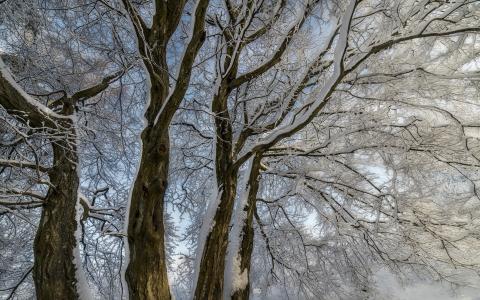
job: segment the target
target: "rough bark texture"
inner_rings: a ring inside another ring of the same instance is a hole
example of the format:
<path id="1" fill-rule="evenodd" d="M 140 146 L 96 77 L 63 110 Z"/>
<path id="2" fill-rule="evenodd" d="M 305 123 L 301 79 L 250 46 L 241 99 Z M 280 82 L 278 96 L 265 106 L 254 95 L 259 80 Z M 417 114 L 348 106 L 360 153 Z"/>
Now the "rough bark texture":
<path id="1" fill-rule="evenodd" d="M 79 180 L 78 175 L 78 160 L 75 137 L 76 133 L 72 116 L 74 112 L 73 102 L 69 101 L 63 102 L 60 113 L 56 113 L 36 100 L 29 97 L 15 81 L 9 70 L 5 65 L 0 56 L 0 104 L 6 109 L 8 113 L 33 127 L 47 128 L 47 132 L 54 133 L 59 137 L 59 133 L 65 134 L 65 138 L 61 140 L 50 138 L 53 152 L 53 166 L 48 172 L 51 185 L 44 200 L 41 217 L 34 243 L 34 257 L 33 276 L 37 299 L 77 299 L 79 295 L 77 294 L 76 267 L 74 263 L 74 253 L 77 241 L 75 235 L 77 227 L 76 212 L 78 197 Z"/>
<path id="2" fill-rule="evenodd" d="M 183 14 L 187 0 L 175 0 L 155 1 L 155 9 L 151 27 L 148 27 L 134 5 L 128 0 L 122 0 L 125 8 L 130 17 L 137 37 L 138 48 L 151 82 L 150 101 L 145 113 L 145 117 L 148 124 L 142 134 L 143 149 L 138 174 L 133 187 L 129 213 L 128 228 L 128 241 L 130 253 L 130 261 L 126 271 L 126 278 L 129 289 L 130 299 L 171 299 L 168 283 L 164 239 L 164 198 L 167 187 L 170 143 L 168 130 L 170 123 L 188 88 L 193 64 L 197 54 L 205 39 L 204 22 L 209 0 L 199 0 L 194 10 L 190 13 L 192 30 L 190 38 L 185 47 L 184 55 L 180 63 L 177 76 L 171 88 L 169 78 L 171 74 L 167 62 L 167 46 L 170 39 L 176 30 Z"/>
<path id="3" fill-rule="evenodd" d="M 215 225 L 207 237 L 199 271 L 198 279 L 194 299 L 222 299 L 223 295 L 223 287 L 225 260 L 225 256 L 227 251 L 229 227 L 231 217 L 234 203 L 236 184 L 236 176 L 232 176 L 228 175 L 222 183 L 224 186 L 219 186 L 219 189 L 222 193 L 220 201 L 220 207 L 215 215 L 214 220 Z"/>
<path id="4" fill-rule="evenodd" d="M 233 168 L 232 135 L 232 127 L 229 116 L 227 105 L 227 98 L 230 91 L 225 80 L 220 86 L 217 96 L 213 99 L 212 108 L 217 115 L 215 119 L 215 124 L 217 137 L 215 164 L 217 180 L 218 190 L 221 194 L 219 206 L 214 217 L 214 225 L 206 239 L 200 266 L 194 299 L 221 299 L 223 294 L 223 283 L 225 260 L 225 255 L 227 250 L 228 240 L 229 225 L 231 218 L 236 194 L 237 176 L 237 170 Z"/>
<path id="5" fill-rule="evenodd" d="M 142 157 L 137 177 L 134 184 L 131 200 L 128 227 L 128 237 L 130 256 L 130 262 L 126 271 L 126 278 L 130 293 L 130 299 L 171 299 L 168 283 L 164 239 L 164 197 L 167 186 L 169 158 L 169 139 L 167 130 L 157 135 L 150 128 L 146 128 L 142 134 L 143 148 Z"/>
<path id="6" fill-rule="evenodd" d="M 212 109 L 216 113 L 215 124 L 217 137 L 215 164 L 217 180 L 218 190 L 221 194 L 219 206 L 214 217 L 214 225 L 206 239 L 202 257 L 199 269 L 199 273 L 194 298 L 199 300 L 208 299 L 221 299 L 223 295 L 223 291 L 225 258 L 227 250 L 229 230 L 229 226 L 233 211 L 235 201 L 238 169 L 233 167 L 233 152 L 232 139 L 233 133 L 227 106 L 227 99 L 230 92 L 228 85 L 229 78 L 225 78 L 227 79 L 220 85 L 219 92 L 213 100 Z"/>
<path id="7" fill-rule="evenodd" d="M 37 299 L 78 299 L 76 286 L 77 282 L 75 276 L 74 253 L 77 241 L 75 235 L 77 227 L 76 214 L 76 206 L 78 199 L 78 192 L 79 180 L 77 170 L 78 160 L 75 147 L 67 141 L 57 141 L 52 144 L 54 156 L 54 165 L 49 173 L 50 181 L 53 186 L 49 188 L 44 205 L 34 244 L 34 260 L 33 275 Z"/>
<path id="8" fill-rule="evenodd" d="M 271 24 L 261 29 L 249 37 L 245 36 L 240 37 L 244 40 L 238 44 L 237 36 L 227 29 L 223 33 L 224 40 L 226 46 L 222 69 L 225 70 L 225 74 L 216 74 L 222 78 L 219 88 L 212 101 L 212 110 L 216 117 L 215 124 L 217 137 L 216 148 L 216 160 L 215 160 L 218 188 L 222 193 L 219 206 L 214 217 L 214 225 L 205 242 L 205 247 L 203 251 L 194 299 L 221 299 L 223 294 L 224 273 L 225 259 L 228 240 L 229 228 L 236 196 L 236 185 L 238 169 L 241 164 L 236 159 L 236 155 L 239 153 L 251 132 L 248 128 L 241 134 L 234 148 L 233 146 L 232 118 L 229 114 L 228 100 L 232 91 L 243 84 L 260 76 L 276 65 L 285 51 L 297 27 L 292 28 L 272 57 L 251 71 L 238 76 L 239 63 L 241 50 L 250 42 L 263 35 Z M 241 15 L 240 11 L 228 6 L 230 21 L 230 27 L 235 28 L 248 27 L 249 15 Z M 254 12 L 255 1 L 247 1 L 245 12 Z M 278 13 L 285 4 L 283 0 L 272 17 L 272 21 L 278 17 Z M 304 18 L 299 25 L 303 24 Z"/>
<path id="9" fill-rule="evenodd" d="M 248 280 L 246 285 L 241 289 L 234 291 L 234 292 L 231 298 L 235 300 L 248 300 L 250 291 L 250 275 L 251 259 L 254 243 L 254 234 L 253 221 L 256 203 L 256 199 L 259 186 L 260 164 L 261 158 L 260 154 L 254 158 L 251 171 L 248 182 L 249 192 L 247 200 L 247 204 L 244 209 L 246 212 L 246 218 L 241 231 L 241 243 L 239 251 L 240 263 L 240 272 L 247 272 Z"/>

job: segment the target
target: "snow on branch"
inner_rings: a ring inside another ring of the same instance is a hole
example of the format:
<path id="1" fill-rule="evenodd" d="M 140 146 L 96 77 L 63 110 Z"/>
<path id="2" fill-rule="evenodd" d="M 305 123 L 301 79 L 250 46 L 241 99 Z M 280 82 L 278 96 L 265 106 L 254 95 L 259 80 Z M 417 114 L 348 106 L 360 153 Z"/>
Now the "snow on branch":
<path id="1" fill-rule="evenodd" d="M 29 116 L 29 121 L 35 126 L 41 127 L 41 126 L 45 125 L 52 128 L 56 126 L 56 122 L 60 120 L 70 119 L 70 117 L 61 115 L 56 113 L 26 93 L 14 79 L 10 71 L 3 61 L 0 56 L 0 103 L 8 112 L 18 116 L 22 116 L 25 114 Z"/>

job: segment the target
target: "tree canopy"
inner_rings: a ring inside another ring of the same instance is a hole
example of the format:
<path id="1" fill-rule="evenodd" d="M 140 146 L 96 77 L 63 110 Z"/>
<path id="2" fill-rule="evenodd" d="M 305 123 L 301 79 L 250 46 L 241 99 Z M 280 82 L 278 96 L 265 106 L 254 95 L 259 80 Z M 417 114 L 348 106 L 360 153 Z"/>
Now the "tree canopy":
<path id="1" fill-rule="evenodd" d="M 378 291 L 381 274 L 390 274 L 405 284 L 418 281 L 447 283 L 452 287 L 467 286 L 480 289 L 479 190 L 480 153 L 479 92 L 480 72 L 480 1 L 378 0 L 90 0 L 0 0 L 0 299 L 298 299 L 384 299 Z"/>

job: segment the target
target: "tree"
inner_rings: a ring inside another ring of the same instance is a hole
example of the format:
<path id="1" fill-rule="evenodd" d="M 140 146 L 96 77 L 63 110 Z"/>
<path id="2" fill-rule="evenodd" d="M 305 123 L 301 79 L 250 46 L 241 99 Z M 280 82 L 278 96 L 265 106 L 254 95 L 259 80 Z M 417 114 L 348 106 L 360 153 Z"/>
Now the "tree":
<path id="1" fill-rule="evenodd" d="M 4 63 L 0 59 L 1 76 L 1 105 L 11 114 L 25 120 L 25 125 L 34 129 L 45 128 L 49 137 L 53 153 L 52 168 L 47 168 L 31 162 L 7 161 L 2 162 L 6 166 L 29 167 L 42 172 L 47 171 L 50 181 L 50 186 L 45 197 L 32 194 L 32 196 L 40 199 L 42 204 L 42 215 L 35 239 L 35 262 L 33 271 L 38 298 L 77 298 L 77 279 L 76 270 L 80 268 L 79 253 L 76 245 L 77 241 L 75 234 L 78 226 L 77 210 L 79 181 L 78 174 L 78 159 L 74 121 L 74 106 L 80 95 L 83 100 L 93 97 L 106 88 L 117 75 L 105 78 L 101 84 L 60 99 L 57 105 L 63 105 L 61 110 L 58 114 L 31 97 L 15 82 Z"/>
<path id="2" fill-rule="evenodd" d="M 34 264 L 10 290 L 9 298 L 13 297 L 18 288 L 26 279 L 28 274 L 32 273 L 38 298 L 76 299 L 88 288 L 82 269 L 82 260 L 78 244 L 82 231 L 79 224 L 81 215 L 80 203 L 85 208 L 84 215 L 95 212 L 96 208 L 87 206 L 88 199 L 79 195 L 81 167 L 79 156 L 79 128 L 81 118 L 79 111 L 97 101 L 97 96 L 103 92 L 124 73 L 123 68 L 101 78 L 105 70 L 89 71 L 84 63 L 90 61 L 101 62 L 92 50 L 89 57 L 76 56 L 73 47 L 89 44 L 89 31 L 85 28 L 82 42 L 75 44 L 75 39 L 61 31 L 72 25 L 71 19 L 62 13 L 39 9 L 32 3 L 13 4 L 5 3 L 2 15 L 12 10 L 13 14 L 7 17 L 2 33 L 5 38 L 3 45 L 8 53 L 2 55 L 18 74 L 26 75 L 21 86 L 13 76 L 1 58 L 0 103 L 5 110 L 2 120 L 5 130 L 2 135 L 2 169 L 5 185 L 2 192 L 10 201 L 2 202 L 2 216 L 11 214 L 35 227 L 38 220 L 35 208 L 41 208 L 41 215 L 35 236 L 34 249 Z M 90 17 L 81 11 L 71 11 L 70 17 L 77 17 L 73 26 L 77 26 Z M 57 61 L 61 61 L 60 66 L 56 66 L 50 61 L 47 67 L 51 72 L 45 72 L 45 59 L 50 55 L 57 55 Z M 42 23 L 42 17 L 57 18 L 57 23 Z M 11 33 L 16 30 L 23 32 L 25 40 Z M 31 53 L 27 59 L 21 58 L 21 50 Z M 31 215 L 21 218 L 23 210 L 32 210 Z M 76 83 L 68 82 L 73 73 Z M 9 17 L 19 17 L 13 23 Z M 80 74 L 86 72 L 87 76 Z"/>
<path id="3" fill-rule="evenodd" d="M 38 294 L 56 291 L 43 286 L 58 280 L 66 293 L 46 297 L 74 298 L 81 263 L 96 297 L 115 299 L 125 296 L 121 290 L 126 286 L 131 299 L 186 298 L 204 299 L 268 297 L 318 299 L 367 298 L 374 288 L 373 270 L 386 266 L 398 274 L 415 272 L 455 282 L 454 269 L 467 275 L 479 269 L 468 253 L 478 247 L 476 214 L 473 203 L 477 200 L 478 137 L 476 120 L 466 111 L 475 109 L 477 71 L 471 69 L 478 54 L 478 3 L 474 1 L 331 1 L 327 0 L 169 1 L 48 1 L 33 9 L 22 5 L 5 22 L 5 60 L 16 76 L 14 81 L 4 67 L 0 93 L 2 132 L 1 160 L 2 196 L 0 203 L 0 226 L 9 236 L 0 238 L 7 250 L 0 262 L 18 273 L 0 276 L 9 296 L 28 294 L 29 274 L 33 272 Z M 47 264 L 44 243 L 57 250 L 65 250 L 57 264 Z M 33 255 L 23 250 L 33 232 L 37 231 L 35 267 L 28 265 Z M 20 263 L 9 263 L 15 252 L 22 253 Z M 58 278 L 45 280 L 48 266 Z M 126 285 L 118 279 L 124 265 Z M 51 238 L 52 225 L 62 238 Z M 184 250 L 189 242 L 188 254 L 181 256 L 174 252 Z M 8 0 L 0 5 L 18 7 Z M 43 213 L 38 231 L 34 225 Z M 63 204 L 61 211 L 49 203 Z M 144 125 L 139 120 L 144 109 Z"/>
<path id="4" fill-rule="evenodd" d="M 207 235 L 204 248 L 200 247 L 201 259 L 195 295 L 196 299 L 215 299 L 223 295 L 223 273 L 227 250 L 228 236 L 236 199 L 245 199 L 243 195 L 237 196 L 237 180 L 240 168 L 254 157 L 258 157 L 283 140 L 294 135 L 304 128 L 324 109 L 339 90 L 345 88 L 353 78 L 361 76 L 361 72 L 367 70 L 366 62 L 399 44 L 415 40 L 443 36 L 450 36 L 479 30 L 474 23 L 473 4 L 469 2 L 451 3 L 432 3 L 425 8 L 424 4 L 412 3 L 414 9 L 408 9 L 399 2 L 377 3 L 351 1 L 338 8 L 342 15 L 336 26 L 331 26 L 331 31 L 321 47 L 316 47 L 316 54 L 305 58 L 306 62 L 297 74 L 288 76 L 293 83 L 284 84 L 285 96 L 274 97 L 251 95 L 247 91 L 257 82 L 263 82 L 273 77 L 272 73 L 278 71 L 279 61 L 291 59 L 285 52 L 308 13 L 300 13 L 300 24 L 294 24 L 291 30 L 284 35 L 280 47 L 273 51 L 272 56 L 260 62 L 252 54 L 254 68 L 239 66 L 240 60 L 245 63 L 247 55 L 242 55 L 242 47 L 256 40 L 247 34 L 256 31 L 255 22 L 242 21 L 249 20 L 262 10 L 262 6 L 251 0 L 250 6 L 239 8 L 226 1 L 225 6 L 228 11 L 228 25 L 219 25 L 223 30 L 218 42 L 222 54 L 218 55 L 216 80 L 214 96 L 211 101 L 212 112 L 215 116 L 216 139 L 215 152 L 215 165 L 219 198 L 209 204 L 213 213 L 211 220 L 206 220 L 204 225 Z M 248 273 L 248 258 L 238 256 L 238 251 L 249 256 L 250 241 L 245 241 L 243 250 L 230 249 L 231 263 L 245 268 L 232 268 L 238 272 L 232 275 L 233 281 L 240 281 L 232 292 L 239 297 L 248 297 Z M 254 205 L 246 206 L 250 201 L 245 201 L 236 211 L 247 216 L 236 220 L 237 227 L 239 219 L 250 222 L 240 231 L 243 238 L 251 239 L 249 232 L 253 218 Z M 315 9 L 315 2 L 310 2 L 305 8 L 306 12 Z M 256 190 L 248 180 L 248 188 L 240 187 L 240 191 Z M 398 18 L 382 14 L 384 10 L 398 14 Z M 269 28 L 260 27 L 259 35 L 267 33 Z M 258 177 L 258 169 L 251 172 L 252 180 Z M 243 92 L 248 96 L 239 99 L 238 94 Z M 250 45 L 248 50 L 253 52 L 254 46 Z M 276 94 L 281 89 L 276 84 Z M 256 169 L 262 164 L 256 162 Z M 373 20 L 369 24 L 364 20 Z M 385 28 L 391 30 L 387 34 Z M 398 7 L 398 12 L 392 12 Z M 235 241 L 237 236 L 230 239 Z"/>
<path id="5" fill-rule="evenodd" d="M 167 274 L 165 251 L 164 198 L 167 187 L 170 153 L 169 125 L 187 90 L 195 58 L 205 39 L 204 24 L 208 1 L 202 0 L 189 10 L 191 31 L 188 36 L 183 55 L 177 68 L 177 73 L 174 79 L 173 87 L 170 87 L 170 68 L 167 61 L 167 47 L 180 22 L 186 5 L 186 1 L 156 1 L 151 27 L 148 27 L 136 7 L 128 0 L 124 0 L 123 3 L 133 25 L 137 38 L 139 52 L 147 71 L 150 83 L 150 97 L 145 114 L 146 125 L 141 135 L 142 141 L 142 156 L 133 188 L 130 202 L 128 222 L 128 247 L 129 259 L 126 275 L 130 297 L 134 299 L 170 299 L 170 293 Z"/>

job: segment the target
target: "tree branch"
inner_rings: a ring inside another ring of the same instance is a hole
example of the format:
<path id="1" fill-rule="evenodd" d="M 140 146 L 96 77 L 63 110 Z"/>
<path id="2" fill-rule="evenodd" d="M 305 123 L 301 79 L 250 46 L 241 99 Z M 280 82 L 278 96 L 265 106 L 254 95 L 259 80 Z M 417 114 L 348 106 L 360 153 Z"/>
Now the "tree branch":
<path id="1" fill-rule="evenodd" d="M 230 84 L 231 89 L 236 88 L 246 82 L 260 76 L 269 70 L 278 63 L 281 59 L 292 39 L 294 34 L 298 32 L 310 14 L 314 6 L 319 0 L 313 2 L 308 4 L 304 10 L 302 18 L 291 28 L 274 54 L 269 60 L 256 69 L 242 75 L 233 80 Z"/>
<path id="2" fill-rule="evenodd" d="M 17 84 L 8 68 L 4 63 L 0 56 L 0 103 L 7 111 L 9 113 L 17 117 L 23 118 L 27 116 L 30 123 L 36 127 L 40 127 L 47 126 L 51 128 L 57 128 L 57 121 L 64 120 L 71 120 L 69 116 L 64 116 L 56 113 L 38 101 L 34 99 L 29 95 Z"/>
<path id="3" fill-rule="evenodd" d="M 192 71 L 192 66 L 195 60 L 197 54 L 205 40 L 205 18 L 209 0 L 199 0 L 194 12 L 194 18 L 192 21 L 192 31 L 190 36 L 190 40 L 187 45 L 180 65 L 175 86 L 163 104 L 155 119 L 154 125 L 161 119 L 160 123 L 162 127 L 165 123 L 169 123 L 181 102 L 186 92 Z"/>
<path id="4" fill-rule="evenodd" d="M 0 159 L 0 166 L 8 167 L 12 167 L 25 168 L 36 170 L 43 172 L 48 172 L 50 168 L 45 166 L 44 166 L 31 162 L 14 160 Z"/>

